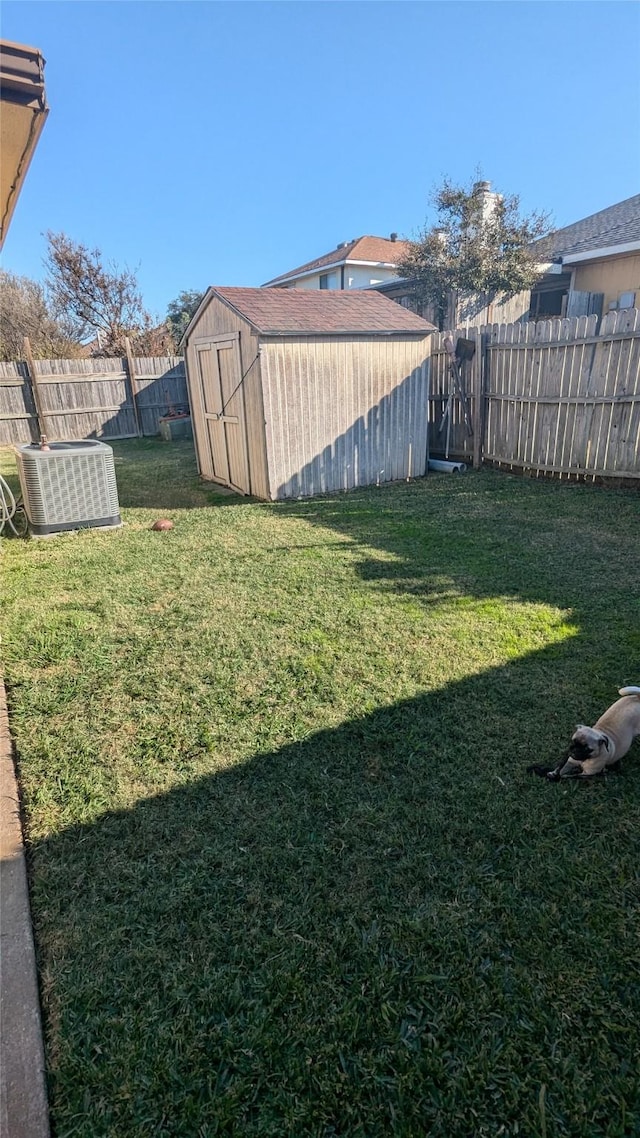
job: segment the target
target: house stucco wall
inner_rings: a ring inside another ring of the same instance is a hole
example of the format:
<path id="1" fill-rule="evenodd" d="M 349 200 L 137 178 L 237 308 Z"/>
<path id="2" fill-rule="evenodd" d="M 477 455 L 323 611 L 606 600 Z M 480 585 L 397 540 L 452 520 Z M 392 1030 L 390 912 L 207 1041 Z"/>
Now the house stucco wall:
<path id="1" fill-rule="evenodd" d="M 397 278 L 396 270 L 372 265 L 367 266 L 347 264 L 344 267 L 344 289 L 368 287 L 374 282 L 378 283 Z M 320 272 L 291 282 L 288 287 L 311 289 L 320 289 Z M 341 267 L 321 271 L 323 274 L 327 272 L 334 277 L 333 288 L 340 289 L 341 283 Z"/>
<path id="2" fill-rule="evenodd" d="M 374 283 L 380 283 L 397 278 L 397 272 L 391 269 L 374 265 L 366 266 L 348 265 L 345 266 L 345 287 L 356 288 L 369 287 Z"/>
<path id="3" fill-rule="evenodd" d="M 640 299 L 640 254 L 629 254 L 616 257 L 612 257 L 575 266 L 575 274 L 572 286 L 574 290 L 598 293 L 604 293 L 603 312 L 608 312 L 610 304 L 617 302 L 622 293 L 631 291 L 636 293 L 636 308 Z"/>

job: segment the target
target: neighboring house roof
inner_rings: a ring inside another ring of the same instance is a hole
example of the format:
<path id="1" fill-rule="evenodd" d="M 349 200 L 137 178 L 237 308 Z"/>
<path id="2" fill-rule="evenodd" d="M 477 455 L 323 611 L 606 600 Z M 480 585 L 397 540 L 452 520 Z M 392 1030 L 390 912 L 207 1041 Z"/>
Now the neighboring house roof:
<path id="1" fill-rule="evenodd" d="M 257 331 L 265 335 L 294 335 L 371 334 L 376 335 L 409 334 L 425 336 L 435 330 L 433 325 L 376 292 L 363 290 L 343 291 L 289 290 L 253 288 L 210 287 L 184 336 L 183 341 L 211 298 L 217 297 L 252 324 Z"/>
<path id="2" fill-rule="evenodd" d="M 372 236 L 364 236 L 345 243 L 328 253 L 265 283 L 262 287 L 269 287 L 302 276 L 310 274 L 321 269 L 339 267 L 347 263 L 365 263 L 393 268 L 407 250 L 408 242 Z"/>
<path id="3" fill-rule="evenodd" d="M 562 268 L 561 261 L 566 264 L 568 274 L 573 262 L 630 252 L 640 247 L 640 193 L 533 242 L 529 247 L 532 254 L 541 265 L 545 262 L 558 262 L 554 267 L 559 274 Z M 403 296 L 409 294 L 416 282 L 415 277 L 387 281 L 372 287 L 382 294 Z"/>
<path id="4" fill-rule="evenodd" d="M 38 49 L 2 40 L 0 44 L 0 92 L 1 104 L 0 127 L 0 150 L 2 157 L 0 172 L 0 247 L 3 242 L 27 171 L 48 113 L 44 82 L 44 59 Z"/>
<path id="5" fill-rule="evenodd" d="M 555 260 L 573 255 L 608 249 L 640 241 L 640 193 L 589 216 L 573 224 L 560 229 L 532 244 L 531 249 L 539 257 Z"/>

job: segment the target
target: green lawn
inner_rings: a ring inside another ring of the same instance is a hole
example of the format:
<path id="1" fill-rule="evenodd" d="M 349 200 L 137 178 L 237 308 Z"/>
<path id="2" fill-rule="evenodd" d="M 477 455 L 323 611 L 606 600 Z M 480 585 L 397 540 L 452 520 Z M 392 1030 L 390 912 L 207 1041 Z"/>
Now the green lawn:
<path id="1" fill-rule="evenodd" d="M 124 529 L 4 543 L 3 650 L 11 719 L 23 792 L 55 1138 L 152 1136 L 280 1138 L 619 1136 L 640 1134 L 640 745 L 624 760 L 622 773 L 584 784 L 550 785 L 525 773 L 528 762 L 556 760 L 578 721 L 592 723 L 625 683 L 640 683 L 639 504 L 637 492 L 527 480 L 488 470 L 272 506 L 239 499 L 199 484 L 189 444 L 116 443 Z M 166 514 L 176 522 L 171 533 L 150 532 L 151 521 Z"/>

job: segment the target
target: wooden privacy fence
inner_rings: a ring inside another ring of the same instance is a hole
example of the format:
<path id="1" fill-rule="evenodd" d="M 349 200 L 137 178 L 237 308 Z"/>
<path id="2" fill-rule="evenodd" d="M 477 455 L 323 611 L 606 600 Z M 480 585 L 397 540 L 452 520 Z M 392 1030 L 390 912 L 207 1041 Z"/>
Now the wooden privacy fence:
<path id="1" fill-rule="evenodd" d="M 0 445 L 37 441 L 42 432 L 50 438 L 74 440 L 97 437 L 107 440 L 155 435 L 159 433 L 159 419 L 171 409 L 187 409 L 189 405 L 184 364 L 182 357 L 137 357 L 60 360 L 32 360 L 27 343 L 24 361 L 0 363 Z"/>
<path id="2" fill-rule="evenodd" d="M 476 349 L 473 359 L 461 365 L 461 376 L 473 428 L 472 436 L 467 429 L 459 397 L 451 401 L 451 424 L 440 429 L 452 383 L 444 333 L 434 334 L 432 345 L 430 407 L 430 453 L 444 456 L 448 441 L 449 458 L 480 464 L 483 460 L 544 473 L 597 477 L 640 478 L 640 314 L 636 309 L 607 313 L 598 332 L 596 315 L 565 319 L 461 329 L 453 335 L 473 340 Z"/>
<path id="3" fill-rule="evenodd" d="M 519 468 L 570 476 L 640 478 L 640 314 L 636 309 L 608 313 L 597 330 L 598 316 L 463 328 L 454 333 L 475 343 L 475 356 L 461 365 L 461 379 L 467 398 L 471 434 L 458 396 L 450 400 L 450 419 L 440 429 L 452 386 L 449 357 L 444 346 L 445 333 L 435 333 L 431 340 L 429 416 L 429 453 L 479 465 L 484 460 Z M 36 441 L 41 433 L 60 439 L 102 438 L 106 440 L 159 434 L 159 418 L 170 410 L 189 407 L 184 362 L 180 357 L 67 360 L 33 360 L 27 349 L 25 361 L 0 363 L 0 445 Z"/>

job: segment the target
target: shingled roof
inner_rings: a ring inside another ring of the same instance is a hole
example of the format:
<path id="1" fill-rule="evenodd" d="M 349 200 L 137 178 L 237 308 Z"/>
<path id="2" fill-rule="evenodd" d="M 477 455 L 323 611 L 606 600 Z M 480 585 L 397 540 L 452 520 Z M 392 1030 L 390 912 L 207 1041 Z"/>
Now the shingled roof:
<path id="1" fill-rule="evenodd" d="M 216 296 L 252 324 L 257 331 L 265 335 L 301 335 L 372 334 L 376 335 L 409 334 L 425 336 L 434 331 L 434 326 L 406 309 L 376 292 L 363 290 L 343 291 L 290 290 L 253 288 L 210 287 L 199 311 L 206 305 L 211 297 Z"/>
<path id="2" fill-rule="evenodd" d="M 267 282 L 262 287 L 273 286 L 297 276 L 312 272 L 329 266 L 338 267 L 348 262 L 366 262 L 393 267 L 406 252 L 407 242 L 372 236 L 362 236 L 333 250 L 326 254 L 275 278 Z"/>
<path id="3" fill-rule="evenodd" d="M 553 260 L 572 255 L 625 244 L 640 241 L 640 193 L 556 231 L 534 243 L 530 247 L 537 257 Z"/>

